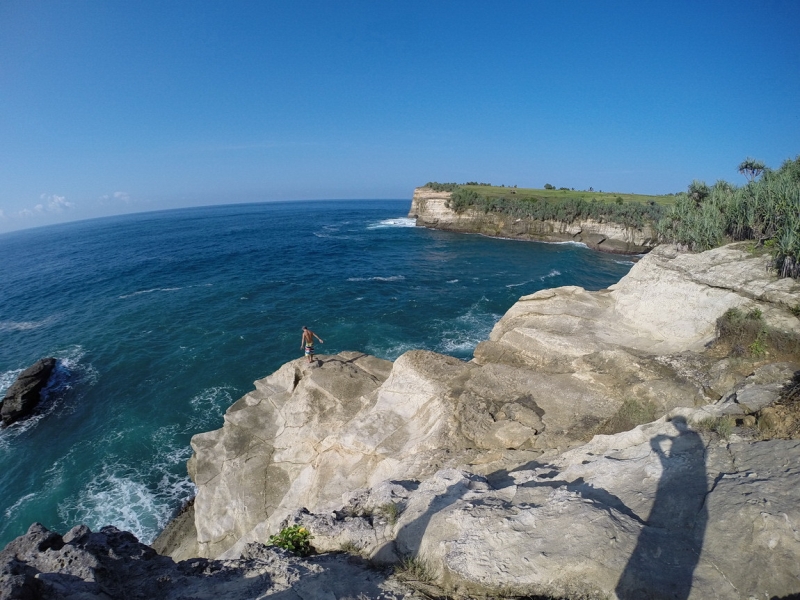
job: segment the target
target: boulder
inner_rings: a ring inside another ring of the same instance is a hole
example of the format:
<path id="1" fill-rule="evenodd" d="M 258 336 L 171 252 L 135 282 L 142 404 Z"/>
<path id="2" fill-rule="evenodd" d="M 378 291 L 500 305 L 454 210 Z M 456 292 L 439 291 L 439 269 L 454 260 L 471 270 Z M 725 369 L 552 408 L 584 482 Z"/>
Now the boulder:
<path id="1" fill-rule="evenodd" d="M 57 362 L 55 358 L 50 357 L 41 359 L 23 371 L 8 389 L 0 405 L 0 416 L 3 426 L 7 426 L 29 415 L 41 400 L 41 392 L 45 388 Z"/>

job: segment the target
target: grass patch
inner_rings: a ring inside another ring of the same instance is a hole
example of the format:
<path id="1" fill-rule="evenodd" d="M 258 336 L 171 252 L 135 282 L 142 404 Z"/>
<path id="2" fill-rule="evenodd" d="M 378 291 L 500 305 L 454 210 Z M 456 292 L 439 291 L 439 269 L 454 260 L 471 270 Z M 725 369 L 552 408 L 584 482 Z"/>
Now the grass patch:
<path id="1" fill-rule="evenodd" d="M 800 359 L 800 337 L 797 333 L 781 331 L 767 325 L 760 310 L 756 308 L 745 313 L 737 308 L 730 308 L 716 321 L 716 343 L 727 348 L 729 353 L 734 356 L 748 356 L 758 359 L 770 353 L 780 357 L 796 360 Z"/>
<path id="2" fill-rule="evenodd" d="M 596 432 L 598 434 L 610 435 L 630 430 L 637 426 L 654 421 L 658 415 L 658 408 L 652 401 L 629 398 L 624 400 L 622 405 L 614 415 L 600 426 Z"/>
<path id="3" fill-rule="evenodd" d="M 393 502 L 389 502 L 378 507 L 377 512 L 384 516 L 391 525 L 397 524 L 396 523 L 399 515 L 401 511 L 400 507 L 397 503 Z"/>
<path id="4" fill-rule="evenodd" d="M 725 439 L 729 439 L 736 424 L 735 418 L 727 415 L 720 417 L 709 417 L 692 424 L 695 430 L 708 432 L 713 432 Z"/>
<path id="5" fill-rule="evenodd" d="M 400 578 L 407 581 L 416 581 L 424 583 L 432 583 L 435 579 L 436 575 L 436 571 L 429 562 L 418 557 L 405 557 L 395 568 L 395 574 Z"/>

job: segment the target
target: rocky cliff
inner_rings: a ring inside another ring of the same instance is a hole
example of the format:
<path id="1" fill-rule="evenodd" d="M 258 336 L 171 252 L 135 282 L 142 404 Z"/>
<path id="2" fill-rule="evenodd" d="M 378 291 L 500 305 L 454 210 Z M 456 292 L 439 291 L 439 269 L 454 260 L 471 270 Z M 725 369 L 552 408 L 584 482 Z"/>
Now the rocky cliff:
<path id="1" fill-rule="evenodd" d="M 430 187 L 415 188 L 409 217 L 418 219 L 416 225 L 451 231 L 475 233 L 498 237 L 553 242 L 575 241 L 583 243 L 596 250 L 625 254 L 640 254 L 648 251 L 656 245 L 656 235 L 652 228 L 648 226 L 642 228 L 628 227 L 613 223 L 590 220 L 568 223 L 516 218 L 501 214 L 469 209 L 459 214 L 447 207 L 451 192 L 435 192 Z"/>
<path id="2" fill-rule="evenodd" d="M 195 512 L 197 550 L 202 556 L 232 559 L 289 523 L 306 523 L 320 552 L 348 548 L 377 563 L 397 563 L 410 556 L 427 563 L 438 585 L 464 595 L 502 589 L 510 593 L 579 597 L 747 597 L 751 594 L 783 595 L 800 591 L 800 443 L 774 439 L 750 427 L 782 396 L 800 367 L 796 355 L 735 355 L 714 344 L 716 320 L 731 307 L 758 314 L 768 328 L 800 337 L 800 322 L 793 312 L 800 298 L 799 282 L 770 275 L 767 256 L 752 255 L 743 244 L 692 255 L 662 246 L 646 256 L 614 287 L 593 293 L 574 286 L 543 291 L 521 298 L 500 321 L 469 363 L 426 351 L 410 351 L 391 363 L 355 352 L 323 357 L 311 366 L 300 360 L 288 363 L 227 410 L 222 429 L 194 437 L 190 472 L 198 487 Z M 650 425 L 623 425 L 630 410 L 644 410 Z M 725 439 L 714 429 L 724 420 L 734 432 Z"/>

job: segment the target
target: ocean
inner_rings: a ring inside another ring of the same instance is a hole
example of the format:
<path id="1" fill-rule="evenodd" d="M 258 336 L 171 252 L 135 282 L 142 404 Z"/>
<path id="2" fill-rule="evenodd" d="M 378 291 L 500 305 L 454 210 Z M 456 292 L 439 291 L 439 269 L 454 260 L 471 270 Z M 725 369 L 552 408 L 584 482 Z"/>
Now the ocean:
<path id="1" fill-rule="evenodd" d="M 149 544 L 178 509 L 195 494 L 186 470 L 191 435 L 221 427 L 225 408 L 285 362 L 300 357 L 301 325 L 308 325 L 326 342 L 316 348 L 323 355 L 354 349 L 392 360 L 411 348 L 426 349 L 469 360 L 477 343 L 487 338 L 495 322 L 521 296 L 549 287 L 575 284 L 595 291 L 618 281 L 633 265 L 627 258 L 593 252 L 580 245 L 522 242 L 417 228 L 407 215 L 409 200 L 287 202 L 219 206 L 135 214 L 0 234 L 0 394 L 4 393 L 18 374 L 40 357 L 55 356 L 60 362 L 36 416 L 0 431 L 0 548 L 37 521 L 61 533 L 82 522 L 94 529 L 110 524 L 130 531 Z"/>

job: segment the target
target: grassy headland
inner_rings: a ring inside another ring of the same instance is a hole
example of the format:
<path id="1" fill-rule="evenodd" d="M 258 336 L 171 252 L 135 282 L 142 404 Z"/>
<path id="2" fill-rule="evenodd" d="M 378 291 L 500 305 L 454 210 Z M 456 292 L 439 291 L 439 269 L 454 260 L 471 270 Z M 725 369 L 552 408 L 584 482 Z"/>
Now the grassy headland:
<path id="1" fill-rule="evenodd" d="M 787 160 L 776 170 L 769 169 L 763 163 L 748 158 L 739 165 L 739 170 L 747 179 L 747 184 L 740 187 L 721 180 L 711 186 L 695 179 L 685 193 L 654 196 L 556 188 L 548 183 L 544 189 L 508 187 L 475 182 L 462 184 L 429 182 L 426 186 L 436 191 L 453 192 L 447 206 L 458 214 L 468 209 L 506 214 L 515 218 L 557 221 L 567 223 L 588 219 L 617 223 L 630 227 L 654 226 L 661 241 L 680 244 L 693 251 L 702 251 L 736 240 L 752 240 L 772 253 L 778 275 L 800 278 L 800 157 Z"/>

